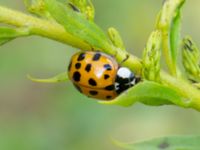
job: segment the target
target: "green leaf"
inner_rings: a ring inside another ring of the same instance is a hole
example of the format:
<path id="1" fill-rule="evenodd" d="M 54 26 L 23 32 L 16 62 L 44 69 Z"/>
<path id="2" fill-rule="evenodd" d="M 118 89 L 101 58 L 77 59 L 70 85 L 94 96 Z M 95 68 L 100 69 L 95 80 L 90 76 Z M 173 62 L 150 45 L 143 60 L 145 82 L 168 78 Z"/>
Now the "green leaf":
<path id="1" fill-rule="evenodd" d="M 17 29 L 6 27 L 0 27 L 0 45 L 2 45 L 16 38 L 21 36 L 25 36 L 29 35 L 29 33 L 27 29 Z"/>
<path id="2" fill-rule="evenodd" d="M 114 105 L 129 106 L 137 102 L 140 102 L 145 104 L 148 105 L 156 106 L 168 104 L 175 104 L 183 107 L 186 105 L 182 100 L 182 99 L 178 94 L 177 92 L 166 86 L 159 84 L 155 82 L 149 81 L 145 81 L 140 83 L 129 89 L 120 95 L 115 99 L 111 101 L 101 102 L 99 102 L 103 104 Z"/>
<path id="3" fill-rule="evenodd" d="M 83 40 L 89 44 L 94 48 L 101 49 L 109 49 L 110 45 L 109 46 L 109 41 L 108 39 L 103 32 L 95 23 L 91 21 L 86 19 L 83 14 L 76 12 L 71 9 L 67 7 L 63 4 L 54 0 L 45 0 L 46 5 L 48 10 L 50 13 L 58 23 L 60 23 L 66 30 L 66 31 L 75 36 Z"/>
<path id="4" fill-rule="evenodd" d="M 125 47 L 122 39 L 118 31 L 116 31 L 118 30 L 112 27 L 111 26 L 108 30 L 108 34 L 111 41 L 114 46 L 121 49 L 121 50 L 125 50 Z"/>
<path id="5" fill-rule="evenodd" d="M 114 140 L 113 139 L 114 144 L 115 144 L 120 147 L 124 149 L 131 150 L 199 150 L 200 146 L 200 136 L 193 135 L 195 136 L 172 136 L 157 138 L 145 141 L 138 142 L 129 144 L 128 143 L 124 143 Z"/>
<path id="6" fill-rule="evenodd" d="M 171 55 L 173 63 L 176 67 L 178 59 L 178 57 L 177 59 L 178 53 L 178 52 L 180 49 L 180 37 L 181 21 L 181 14 L 179 8 L 177 11 L 177 14 L 175 18 L 173 19 L 170 31 L 170 43 Z"/>
<path id="7" fill-rule="evenodd" d="M 168 0 L 164 2 L 163 7 L 160 13 L 159 14 L 158 19 L 156 23 L 157 28 L 161 30 L 162 32 L 162 43 L 163 51 L 166 61 L 166 63 L 168 67 L 171 74 L 177 76 L 179 72 L 177 71 L 179 71 L 177 67 L 177 60 L 180 38 L 180 34 L 181 16 L 180 11 L 185 1 L 186 0 Z"/>
<path id="8" fill-rule="evenodd" d="M 53 77 L 45 79 L 41 79 L 35 78 L 29 75 L 26 76 L 30 79 L 30 80 L 34 82 L 47 83 L 56 83 L 61 82 L 68 81 L 68 73 L 66 72 L 59 74 Z"/>

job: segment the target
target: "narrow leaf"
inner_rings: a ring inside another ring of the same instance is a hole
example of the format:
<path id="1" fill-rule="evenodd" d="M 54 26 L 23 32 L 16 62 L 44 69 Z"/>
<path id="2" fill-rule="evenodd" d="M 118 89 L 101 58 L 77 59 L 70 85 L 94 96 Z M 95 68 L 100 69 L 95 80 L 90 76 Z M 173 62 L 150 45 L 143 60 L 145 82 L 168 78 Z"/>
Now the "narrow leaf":
<path id="1" fill-rule="evenodd" d="M 125 50 L 125 47 L 122 39 L 118 31 L 116 31 L 118 30 L 112 27 L 111 26 L 108 30 L 108 34 L 111 41 L 114 46 L 121 49 L 121 50 Z"/>
<path id="2" fill-rule="evenodd" d="M 195 136 L 195 135 L 193 136 L 172 136 L 157 138 L 145 141 L 138 142 L 134 143 L 126 143 L 120 142 L 116 140 L 113 140 L 114 144 L 115 144 L 120 147 L 124 149 L 131 150 L 198 150 L 200 147 L 200 136 Z"/>
<path id="3" fill-rule="evenodd" d="M 28 30 L 24 29 L 17 29 L 6 27 L 0 27 L 0 45 L 2 45 L 8 42 L 9 41 L 21 36 L 27 36 L 29 34 Z"/>
<path id="4" fill-rule="evenodd" d="M 91 21 L 86 19 L 81 13 L 76 12 L 71 9 L 67 7 L 63 4 L 54 0 L 45 0 L 46 5 L 48 10 L 55 20 L 62 25 L 63 25 L 67 32 L 83 40 L 89 44 L 93 47 L 101 49 L 108 49 L 110 45 L 108 44 L 108 40 L 104 33 L 103 32 L 95 23 Z"/>
<path id="5" fill-rule="evenodd" d="M 177 14 L 175 18 L 173 19 L 170 31 L 170 43 L 171 55 L 173 63 L 176 67 L 177 64 L 178 57 L 178 52 L 180 49 L 180 36 L 181 20 L 181 14 L 179 8 L 177 11 Z"/>
<path id="6" fill-rule="evenodd" d="M 68 80 L 68 73 L 66 72 L 59 74 L 53 77 L 45 79 L 41 79 L 35 78 L 29 75 L 26 76 L 30 79 L 30 80 L 34 82 L 47 83 L 52 83 L 63 82 Z"/>
<path id="7" fill-rule="evenodd" d="M 176 76 L 178 75 L 177 60 L 178 48 L 180 40 L 179 38 L 180 36 L 180 28 L 181 22 L 180 15 L 180 11 L 185 1 L 186 0 L 168 0 L 164 2 L 163 7 L 159 15 L 158 19 L 156 23 L 157 28 L 161 30 L 162 32 L 162 43 L 163 51 L 166 61 L 166 63 L 171 73 L 172 74 Z"/>
<path id="8" fill-rule="evenodd" d="M 185 105 L 182 101 L 182 99 L 175 91 L 171 89 L 166 86 L 159 84 L 155 82 L 149 81 L 145 81 L 141 83 L 140 83 L 133 87 L 129 89 L 123 93 L 115 99 L 111 101 L 107 102 L 101 102 L 99 103 L 113 105 L 129 106 L 137 102 L 140 102 L 145 104 L 148 105 L 156 106 L 168 104 L 175 104 L 181 106 L 185 106 Z"/>

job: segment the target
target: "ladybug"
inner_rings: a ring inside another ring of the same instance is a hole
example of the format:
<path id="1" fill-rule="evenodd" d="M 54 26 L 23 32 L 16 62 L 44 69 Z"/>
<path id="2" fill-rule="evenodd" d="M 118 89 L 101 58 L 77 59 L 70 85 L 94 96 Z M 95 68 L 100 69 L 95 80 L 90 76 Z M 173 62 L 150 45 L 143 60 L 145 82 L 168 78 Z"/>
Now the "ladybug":
<path id="1" fill-rule="evenodd" d="M 76 88 L 82 93 L 90 97 L 103 100 L 112 100 L 124 91 L 131 87 L 135 85 L 137 81 L 137 79 L 133 73 L 127 68 L 126 67 L 122 67 L 118 64 L 114 58 L 106 54 L 101 52 L 88 51 L 86 52 L 79 52 L 73 55 L 70 62 L 68 69 L 68 74 L 69 78 L 73 83 Z"/>

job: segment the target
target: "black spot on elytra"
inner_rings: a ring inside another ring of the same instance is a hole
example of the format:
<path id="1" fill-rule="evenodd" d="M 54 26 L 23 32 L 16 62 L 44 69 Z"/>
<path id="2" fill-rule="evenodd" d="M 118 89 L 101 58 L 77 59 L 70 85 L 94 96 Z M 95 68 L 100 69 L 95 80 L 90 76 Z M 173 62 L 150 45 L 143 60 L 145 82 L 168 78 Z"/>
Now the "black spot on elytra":
<path id="1" fill-rule="evenodd" d="M 100 59 L 101 55 L 100 53 L 96 53 L 93 57 L 93 61 L 98 61 Z"/>
<path id="2" fill-rule="evenodd" d="M 108 85 L 110 86 L 106 86 L 105 89 L 109 91 L 115 90 L 113 89 L 115 88 L 114 85 Z"/>
<path id="3" fill-rule="evenodd" d="M 109 78 L 110 76 L 106 74 L 105 73 L 104 78 L 105 80 Z"/>
<path id="4" fill-rule="evenodd" d="M 107 97 L 106 95 L 106 99 L 112 99 L 112 96 L 108 95 Z"/>
<path id="5" fill-rule="evenodd" d="M 170 144 L 166 141 L 164 141 L 158 145 L 159 150 L 160 149 L 164 149 L 169 148 Z"/>
<path id="6" fill-rule="evenodd" d="M 76 63 L 75 66 L 76 69 L 80 69 L 81 65 L 81 63 Z"/>
<path id="7" fill-rule="evenodd" d="M 71 69 L 72 63 L 71 61 L 68 67 L 68 71 L 72 70 Z"/>
<path id="8" fill-rule="evenodd" d="M 81 93 L 82 93 L 82 90 L 81 89 L 78 85 L 74 84 L 75 88 Z"/>
<path id="9" fill-rule="evenodd" d="M 87 64 L 85 68 L 86 71 L 89 72 L 90 72 L 92 65 L 91 64 Z"/>
<path id="10" fill-rule="evenodd" d="M 88 82 L 91 86 L 96 86 L 97 84 L 95 80 L 91 78 L 90 78 Z"/>
<path id="11" fill-rule="evenodd" d="M 111 68 L 110 64 L 105 64 L 104 67 L 106 70 L 112 70 L 112 66 Z"/>
<path id="12" fill-rule="evenodd" d="M 79 82 L 80 80 L 81 75 L 77 70 L 75 73 L 74 71 L 73 77 L 74 81 Z"/>
<path id="13" fill-rule="evenodd" d="M 78 59 L 76 60 L 81 61 L 85 58 L 85 53 L 81 53 L 80 55 L 79 53 Z"/>
<path id="14" fill-rule="evenodd" d="M 94 96 L 98 94 L 98 92 L 96 91 L 89 91 L 90 94 Z"/>

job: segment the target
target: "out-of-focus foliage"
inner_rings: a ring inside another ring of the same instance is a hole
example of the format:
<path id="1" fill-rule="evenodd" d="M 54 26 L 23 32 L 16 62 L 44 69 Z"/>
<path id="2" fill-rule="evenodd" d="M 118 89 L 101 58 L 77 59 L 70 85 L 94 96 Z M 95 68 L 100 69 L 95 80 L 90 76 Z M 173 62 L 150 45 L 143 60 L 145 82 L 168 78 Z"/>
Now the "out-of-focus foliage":
<path id="1" fill-rule="evenodd" d="M 127 108 L 123 108 L 115 106 L 107 106 L 98 104 L 95 100 L 92 100 L 80 94 L 73 87 L 71 83 L 46 84 L 34 83 L 26 78 L 27 73 L 45 78 L 67 70 L 67 66 L 71 55 L 76 51 L 72 48 L 56 42 L 39 37 L 30 37 L 28 38 L 19 38 L 0 48 L 0 149 L 5 150 L 11 150 L 15 149 L 26 150 L 67 150 L 86 150 L 90 149 L 99 150 L 105 149 L 114 150 L 118 149 L 111 143 L 110 136 L 123 141 L 143 140 L 152 137 L 173 134 L 199 134 L 200 117 L 198 112 L 191 110 L 186 110 L 171 106 L 166 106 L 155 108 L 147 107 L 140 104 Z M 141 56 L 148 37 L 153 28 L 156 15 L 162 4 L 162 0 L 128 0 L 124 1 L 120 0 L 93 0 L 96 11 L 96 22 L 106 31 L 108 27 L 112 26 L 117 28 L 121 35 L 125 45 L 129 51 L 139 56 Z M 184 34 L 190 34 L 196 42 L 200 41 L 200 35 L 198 31 L 200 23 L 199 9 L 200 1 L 188 1 L 183 10 L 183 29 Z M 25 10 L 22 0 L 1 0 L 0 5 L 2 5 L 21 10 Z"/>
<path id="2" fill-rule="evenodd" d="M 198 136 L 171 136 L 167 137 L 164 137 L 160 138 L 152 139 L 148 141 L 143 141 L 135 143 L 130 144 L 126 143 L 121 143 L 117 141 L 115 141 L 116 144 L 121 147 L 128 150 L 145 150 L 149 149 L 154 150 L 158 150 L 162 149 L 169 150 L 195 150 L 199 149 L 200 145 L 199 141 L 200 139 L 200 137 Z"/>

